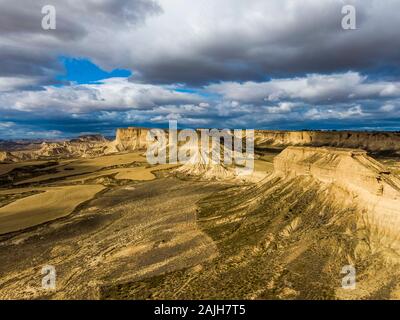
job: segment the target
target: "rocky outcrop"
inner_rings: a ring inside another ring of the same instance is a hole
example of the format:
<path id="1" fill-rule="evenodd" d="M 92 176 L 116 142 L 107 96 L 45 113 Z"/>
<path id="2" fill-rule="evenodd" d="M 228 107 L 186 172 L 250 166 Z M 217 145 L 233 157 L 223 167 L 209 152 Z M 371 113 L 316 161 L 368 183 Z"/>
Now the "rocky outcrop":
<path id="1" fill-rule="evenodd" d="M 10 152 L 0 151 L 0 162 L 6 162 L 4 163 L 10 162 L 14 162 L 18 160 L 18 159 L 15 158 Z"/>
<path id="2" fill-rule="evenodd" d="M 281 131 L 255 130 L 255 146 L 275 146 L 279 147 L 292 146 L 326 146 L 346 148 L 358 148 L 370 151 L 400 151 L 400 132 L 378 132 L 344 131 Z"/>
<path id="3" fill-rule="evenodd" d="M 283 148 L 289 146 L 313 146 L 317 147 L 324 146 L 347 148 L 357 148 L 374 152 L 387 151 L 400 153 L 400 133 L 394 132 L 366 132 L 344 131 L 279 131 L 255 130 L 255 148 L 261 148 L 276 147 Z M 148 145 L 147 134 L 150 129 L 137 127 L 117 128 L 115 140 L 111 142 L 99 135 L 88 135 L 79 137 L 68 141 L 60 142 L 43 142 L 38 150 L 37 146 L 31 150 L 12 151 L 6 156 L 14 161 L 36 159 L 43 157 L 91 157 L 106 154 L 139 150 L 146 150 Z M 168 131 L 166 135 L 168 138 Z"/>
<path id="4" fill-rule="evenodd" d="M 358 207 L 359 223 L 368 230 L 369 238 L 369 245 L 379 248 L 385 247 L 400 254 L 400 178 L 389 171 L 380 163 L 368 156 L 366 152 L 361 150 L 326 148 L 298 147 L 288 147 L 274 159 L 274 172 L 273 176 L 288 179 L 300 178 L 305 179 L 309 178 L 323 185 L 331 185 L 342 190 L 348 194 L 349 199 Z M 332 198 L 336 197 L 332 193 Z"/>
<path id="5" fill-rule="evenodd" d="M 249 283 L 249 279 L 258 279 L 250 284 L 253 292 L 244 297 L 255 299 L 400 299 L 400 246 L 400 205 L 399 178 L 371 158 L 364 151 L 344 149 L 304 147 L 287 147 L 274 161 L 275 171 L 262 181 L 256 184 L 230 188 L 203 199 L 199 204 L 199 223 L 203 230 L 208 230 L 220 248 L 221 255 L 220 274 L 216 276 L 215 264 L 210 268 L 212 276 L 203 278 L 196 283 L 206 283 L 205 287 L 213 287 L 218 294 L 224 290 L 220 280 L 229 277 L 230 283 L 238 283 L 238 291 Z M 345 275 L 355 271 L 356 287 L 348 287 Z"/>
<path id="6" fill-rule="evenodd" d="M 400 132 L 383 132 L 349 131 L 282 131 L 260 130 L 255 130 L 255 146 L 260 148 L 265 147 L 310 146 L 320 147 L 321 146 L 326 146 L 344 148 L 356 148 L 374 152 L 385 151 L 400 152 Z M 116 138 L 110 145 L 109 152 L 131 151 L 135 150 L 146 149 L 147 145 L 146 137 L 149 130 L 148 128 L 130 127 L 117 129 Z"/>
<path id="7" fill-rule="evenodd" d="M 217 162 L 213 164 L 211 151 L 205 154 L 195 150 L 194 153 L 192 150 L 193 156 L 189 160 L 189 161 L 173 171 L 176 173 L 178 173 L 196 177 L 206 180 L 231 180 L 237 178 L 234 168 L 223 164 L 222 161 Z"/>
<path id="8" fill-rule="evenodd" d="M 400 132 L 383 132 L 349 131 L 283 131 L 255 130 L 255 147 L 266 147 L 271 146 L 275 147 L 298 146 L 314 146 L 316 147 L 325 146 L 345 148 L 356 148 L 371 151 L 400 151 Z M 129 151 L 141 149 L 145 149 L 147 146 L 146 136 L 149 128 L 130 127 L 117 129 L 116 138 L 110 150 L 117 151 Z"/>
<path id="9" fill-rule="evenodd" d="M 392 177 L 390 173 L 382 164 L 368 156 L 366 151 L 351 149 L 340 149 L 324 147 L 317 148 L 309 147 L 288 147 L 277 156 L 274 160 L 274 169 L 276 174 L 282 174 L 288 177 L 302 175 L 310 175 L 321 182 L 334 183 L 340 184 L 351 189 L 360 188 L 374 194 L 381 195 L 389 193 L 393 194 L 393 185 L 397 185 L 396 194 L 400 189 L 400 184 L 397 177 Z M 393 181 L 384 189 L 384 184 Z"/>
<path id="10" fill-rule="evenodd" d="M 108 148 L 108 152 L 117 152 L 126 151 L 143 150 L 147 148 L 147 134 L 150 129 L 133 127 L 127 128 L 121 128 L 117 129 L 116 134 L 116 139 L 112 142 Z"/>
<path id="11" fill-rule="evenodd" d="M 94 157 L 103 155 L 108 147 L 109 141 L 84 141 L 76 140 L 74 141 L 69 141 L 61 143 L 43 143 L 40 149 L 36 152 L 37 158 L 44 157 L 74 158 L 77 157 Z"/>
<path id="12" fill-rule="evenodd" d="M 43 142 L 38 149 L 30 150 L 25 150 L 10 152 L 3 152 L 0 156 L 0 161 L 3 162 L 34 160 L 40 159 L 57 158 L 94 157 L 104 155 L 109 147 L 110 142 L 102 136 L 98 135 L 89 135 L 83 136 L 67 141 L 59 142 Z"/>
<path id="13" fill-rule="evenodd" d="M 92 134 L 90 135 L 83 135 L 76 138 L 70 140 L 71 143 L 105 143 L 110 142 L 104 136 L 97 134 Z"/>

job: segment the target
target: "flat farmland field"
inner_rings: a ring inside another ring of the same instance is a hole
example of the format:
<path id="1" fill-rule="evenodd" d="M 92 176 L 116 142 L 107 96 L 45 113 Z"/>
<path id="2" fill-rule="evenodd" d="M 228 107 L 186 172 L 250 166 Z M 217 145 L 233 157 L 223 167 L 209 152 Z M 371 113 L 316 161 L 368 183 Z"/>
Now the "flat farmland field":
<path id="1" fill-rule="evenodd" d="M 115 175 L 115 179 L 120 180 L 144 181 L 148 180 L 152 180 L 156 178 L 153 172 L 161 170 L 166 170 L 171 169 L 177 166 L 172 164 L 161 164 L 155 166 L 149 167 L 139 166 L 141 167 L 125 168 L 109 169 L 97 171 L 93 173 L 84 174 L 77 177 L 73 176 L 66 179 L 67 182 L 72 183 L 78 182 L 83 182 L 86 180 L 94 179 L 102 177 L 111 175 Z"/>
<path id="2" fill-rule="evenodd" d="M 62 217 L 69 215 L 79 204 L 92 198 L 97 193 L 105 188 L 100 185 L 86 185 L 83 189 L 82 186 L 71 186 L 50 188 L 45 192 L 26 197 L 0 208 L 0 234 L 3 234 L 24 229 Z"/>
<path id="3" fill-rule="evenodd" d="M 96 158 L 90 159 L 81 159 L 73 161 L 67 162 L 66 164 L 54 167 L 58 171 L 55 173 L 43 174 L 39 176 L 17 182 L 15 185 L 27 184 L 32 183 L 38 183 L 54 179 L 60 179 L 71 176 L 77 176 L 83 174 L 90 173 L 112 166 L 121 166 L 128 165 L 133 162 L 142 162 L 146 161 L 146 158 L 138 153 L 127 153 L 129 154 L 114 155 L 104 156 Z"/>

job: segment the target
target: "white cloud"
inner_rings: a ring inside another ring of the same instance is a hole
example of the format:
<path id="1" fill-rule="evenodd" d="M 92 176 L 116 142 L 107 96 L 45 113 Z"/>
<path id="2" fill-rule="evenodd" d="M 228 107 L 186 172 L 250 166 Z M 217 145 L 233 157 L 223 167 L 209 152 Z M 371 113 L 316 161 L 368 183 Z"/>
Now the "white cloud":
<path id="1" fill-rule="evenodd" d="M 38 82 L 38 79 L 34 77 L 0 77 L 0 92 L 13 91 L 26 87 L 33 86 Z"/>
<path id="2" fill-rule="evenodd" d="M 339 110 L 331 109 L 332 108 L 325 109 L 313 108 L 307 112 L 304 115 L 306 119 L 316 120 L 329 119 L 346 119 L 360 117 L 365 115 L 361 107 L 362 106 L 357 105 L 343 110 Z"/>
<path id="3" fill-rule="evenodd" d="M 384 112 L 391 112 L 395 110 L 396 108 L 396 106 L 392 104 L 388 103 L 390 104 L 386 104 L 379 108 L 381 109 L 378 109 Z"/>
<path id="4" fill-rule="evenodd" d="M 20 75 L 53 76 L 61 71 L 56 61 L 61 54 L 76 57 L 88 57 L 104 69 L 126 68 L 134 72 L 135 76 L 152 83 L 166 83 L 189 82 L 206 83 L 222 80 L 259 81 L 267 76 L 284 75 L 307 72 L 330 73 L 340 70 L 379 67 L 382 61 L 397 65 L 399 60 L 398 39 L 400 2 L 396 0 L 351 0 L 357 9 L 358 32 L 345 32 L 340 29 L 342 0 L 306 0 L 302 1 L 284 0 L 204 0 L 200 1 L 172 0 L 148 1 L 140 0 L 122 1 L 118 0 L 86 1 L 77 7 L 75 0 L 56 1 L 57 17 L 57 31 L 46 32 L 40 28 L 41 6 L 48 3 L 44 0 L 20 0 L 21 4 L 17 6 L 11 1 L 0 1 L 0 11 L 5 14 L 0 24 L 0 44 L 2 48 L 0 56 L 6 63 L 0 72 L 9 76 Z"/>
<path id="5" fill-rule="evenodd" d="M 291 112 L 294 107 L 296 107 L 296 104 L 294 103 L 286 102 L 282 102 L 277 105 L 278 106 L 266 107 L 268 113 L 287 113 Z"/>
<path id="6" fill-rule="evenodd" d="M 357 71 L 330 75 L 311 74 L 301 78 L 275 79 L 265 82 L 247 82 L 243 83 L 233 82 L 225 82 L 210 85 L 206 88 L 211 92 L 219 94 L 226 100 L 236 100 L 244 102 L 262 103 L 266 101 L 272 102 L 286 99 L 295 100 L 300 100 L 313 103 L 332 103 L 340 101 L 347 101 L 385 97 L 400 97 L 400 82 L 368 81 L 367 77 L 361 76 Z"/>
<path id="7" fill-rule="evenodd" d="M 0 95 L 0 115 L 19 111 L 18 116 L 40 119 L 71 119 L 77 124 L 90 122 L 107 124 L 107 130 L 113 126 L 134 125 L 146 123 L 165 124 L 170 120 L 177 119 L 183 125 L 224 127 L 263 127 L 275 124 L 299 123 L 303 121 L 345 120 L 361 121 L 372 116 L 376 119 L 386 119 L 390 116 L 394 116 L 400 98 L 392 97 L 384 97 L 380 94 L 388 88 L 393 96 L 396 92 L 399 83 L 389 83 L 382 81 L 371 81 L 355 72 L 349 73 L 326 75 L 309 75 L 302 78 L 284 79 L 273 79 L 267 82 L 223 83 L 207 86 L 200 91 L 202 95 L 191 92 L 182 92 L 180 84 L 166 86 L 131 82 L 124 78 L 107 79 L 95 84 L 76 84 L 64 87 L 46 86 L 43 91 L 35 91 L 31 90 L 7 92 Z"/>
<path id="8" fill-rule="evenodd" d="M 63 113 L 76 114 L 104 110 L 149 109 L 162 105 L 175 104 L 199 103 L 203 99 L 195 94 L 175 91 L 173 86 L 160 86 L 147 84 L 133 83 L 124 78 L 112 78 L 104 80 L 97 84 L 78 84 L 62 87 L 46 86 L 43 91 L 27 91 L 11 92 L 0 95 L 0 108 L 29 112 L 36 112 Z"/>
<path id="9" fill-rule="evenodd" d="M 14 125 L 15 125 L 14 122 L 6 121 L 0 121 L 0 127 L 1 129 L 10 128 Z"/>
<path id="10" fill-rule="evenodd" d="M 17 123 L 9 121 L 4 122 L 0 122 L 0 138 L 18 138 L 22 137 L 27 138 L 38 138 L 36 137 L 45 138 L 57 138 L 62 136 L 62 132 L 58 130 L 39 130 L 33 126 L 27 125 L 21 125 Z"/>

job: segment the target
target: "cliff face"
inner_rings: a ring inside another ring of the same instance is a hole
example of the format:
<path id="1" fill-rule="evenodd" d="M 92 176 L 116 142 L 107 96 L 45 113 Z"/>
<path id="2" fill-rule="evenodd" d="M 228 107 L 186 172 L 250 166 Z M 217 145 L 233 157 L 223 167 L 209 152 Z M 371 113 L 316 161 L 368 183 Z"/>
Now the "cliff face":
<path id="1" fill-rule="evenodd" d="M 15 157 L 9 152 L 3 151 L 5 152 L 1 151 L 0 152 L 0 162 L 12 162 L 16 161 Z"/>
<path id="2" fill-rule="evenodd" d="M 400 153 L 400 133 L 390 132 L 362 132 L 340 131 L 279 131 L 255 130 L 255 147 L 276 147 L 299 146 L 314 146 L 316 147 L 325 146 L 345 148 L 357 148 L 375 152 L 382 151 L 390 151 Z M 40 150 L 28 150 L 11 152 L 7 154 L 2 154 L 0 161 L 18 161 L 23 160 L 38 159 L 42 157 L 81 157 L 94 156 L 118 152 L 140 150 L 145 150 L 148 144 L 147 139 L 148 128 L 131 127 L 127 128 L 119 128 L 116 132 L 116 139 L 110 142 L 101 136 L 95 135 L 81 137 L 64 142 L 42 143 Z"/>
<path id="3" fill-rule="evenodd" d="M 400 299 L 400 267 L 400 203 L 399 178 L 389 172 L 379 163 L 370 158 L 363 150 L 305 147 L 288 147 L 274 158 L 274 172 L 257 184 L 224 190 L 205 199 L 200 202 L 199 223 L 204 231 L 208 229 L 222 252 L 236 252 L 236 256 L 224 258 L 223 278 L 231 277 L 233 284 L 240 280 L 237 275 L 248 275 L 243 282 L 248 283 L 249 279 L 257 277 L 251 286 L 255 289 L 251 298 L 270 299 Z M 356 286 L 353 291 L 342 287 L 344 274 L 352 266 L 356 272 Z M 264 270 L 270 270 L 269 274 L 260 275 Z M 235 265 L 229 273 L 229 265 Z"/>
<path id="4" fill-rule="evenodd" d="M 384 190 L 385 183 L 391 179 L 398 179 L 395 177 L 391 177 L 390 172 L 386 169 L 378 162 L 367 155 L 366 151 L 351 149 L 339 149 L 323 147 L 316 148 L 308 147 L 288 147 L 277 156 L 274 160 L 274 167 L 275 173 L 283 175 L 287 177 L 309 175 L 322 182 L 333 183 L 337 183 L 349 188 L 361 188 L 373 194 L 382 195 L 393 194 L 393 187 L 388 184 Z M 400 183 L 397 190 L 400 190 Z"/>
<path id="5" fill-rule="evenodd" d="M 314 146 L 316 147 L 325 146 L 345 148 L 352 148 L 363 149 L 369 151 L 400 151 L 400 133 L 392 132 L 367 132 L 345 131 L 281 131 L 255 130 L 255 146 L 262 147 L 274 146 L 278 147 L 295 146 Z M 144 149 L 147 147 L 146 136 L 149 129 L 143 128 L 130 127 L 117 129 L 116 138 L 113 144 L 117 151 L 130 151 L 140 149 Z"/>
<path id="6" fill-rule="evenodd" d="M 327 146 L 345 148 L 356 148 L 371 151 L 400 151 L 400 133 L 390 132 L 367 132 L 345 131 L 281 131 L 255 130 L 255 146 L 278 146 L 282 147 L 291 146 Z M 118 150 L 130 150 L 143 149 L 147 147 L 146 137 L 147 133 L 150 129 L 144 128 L 129 127 L 117 129 L 115 144 Z"/>
<path id="7" fill-rule="evenodd" d="M 365 132 L 343 131 L 278 131 L 256 130 L 255 135 L 255 145 L 260 146 L 327 146 L 347 148 L 358 148 L 370 151 L 400 151 L 400 133 L 390 132 Z"/>
<path id="8" fill-rule="evenodd" d="M 116 138 L 111 144 L 109 150 L 110 151 L 118 152 L 123 151 L 130 151 L 142 149 L 147 149 L 147 134 L 150 129 L 144 128 L 128 127 L 130 128 L 118 128 L 116 134 Z"/>
<path id="9" fill-rule="evenodd" d="M 390 173 L 384 166 L 367 155 L 365 151 L 359 150 L 327 148 L 295 147 L 288 147 L 274 159 L 274 175 L 286 179 L 307 179 L 311 178 L 322 185 L 334 187 L 349 195 L 347 197 L 357 209 L 360 227 L 368 230 L 369 243 L 370 247 L 381 248 L 381 245 L 400 253 L 400 181 L 399 177 Z M 335 195 L 331 194 L 333 200 Z"/>

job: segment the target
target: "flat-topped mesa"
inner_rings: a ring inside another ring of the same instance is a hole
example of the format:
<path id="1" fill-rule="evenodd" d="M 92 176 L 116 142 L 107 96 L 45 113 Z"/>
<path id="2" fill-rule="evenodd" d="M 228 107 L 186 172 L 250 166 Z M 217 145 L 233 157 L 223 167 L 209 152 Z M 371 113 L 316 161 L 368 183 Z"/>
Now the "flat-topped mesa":
<path id="1" fill-rule="evenodd" d="M 150 129 L 146 128 L 134 127 L 130 127 L 126 128 L 118 128 L 116 132 L 116 139 L 112 143 L 114 148 L 118 151 L 130 151 L 142 149 L 146 149 L 148 144 L 147 139 L 147 134 Z"/>
<path id="2" fill-rule="evenodd" d="M 361 150 L 305 147 L 288 147 L 279 154 L 274 160 L 274 176 L 278 176 L 284 179 L 298 179 L 302 176 L 311 177 L 326 187 L 338 188 L 348 194 L 345 198 L 352 201 L 358 208 L 360 223 L 366 226 L 368 230 L 372 230 L 370 234 L 371 243 L 381 243 L 400 253 L 400 180 L 398 176 L 392 174 L 380 163 L 368 156 L 366 152 Z M 335 199 L 335 195 L 333 192 L 330 198 Z"/>
<path id="3" fill-rule="evenodd" d="M 367 155 L 367 151 L 354 149 L 340 149 L 328 147 L 286 147 L 274 160 L 274 170 L 275 174 L 287 177 L 294 177 L 304 175 L 309 175 L 322 182 L 331 183 L 335 183 L 352 190 L 356 190 L 360 189 L 379 196 L 386 196 L 391 197 L 398 196 L 400 200 L 400 182 L 398 177 L 394 176 L 380 163 Z"/>
<path id="4" fill-rule="evenodd" d="M 400 151 L 400 132 L 375 132 L 341 131 L 283 131 L 255 130 L 255 146 L 326 146 L 346 148 L 358 148 L 370 151 Z"/>
<path id="5" fill-rule="evenodd" d="M 354 148 L 366 150 L 374 152 L 383 151 L 387 151 L 400 152 L 400 132 L 375 132 L 341 131 L 282 131 L 260 130 L 255 130 L 255 146 L 260 148 L 270 146 L 275 147 L 298 146 L 316 146 L 314 147 L 326 146 L 344 148 Z M 110 150 L 119 151 L 131 151 L 141 149 L 145 149 L 147 146 L 146 136 L 150 128 L 134 127 L 116 129 L 116 139 L 112 144 Z M 202 129 L 196 129 L 199 135 Z M 168 136 L 168 129 L 166 133 Z"/>
<path id="6" fill-rule="evenodd" d="M 109 142 L 105 137 L 99 134 L 89 134 L 85 135 L 82 135 L 77 137 L 70 140 L 68 141 L 71 143 L 105 143 Z"/>

